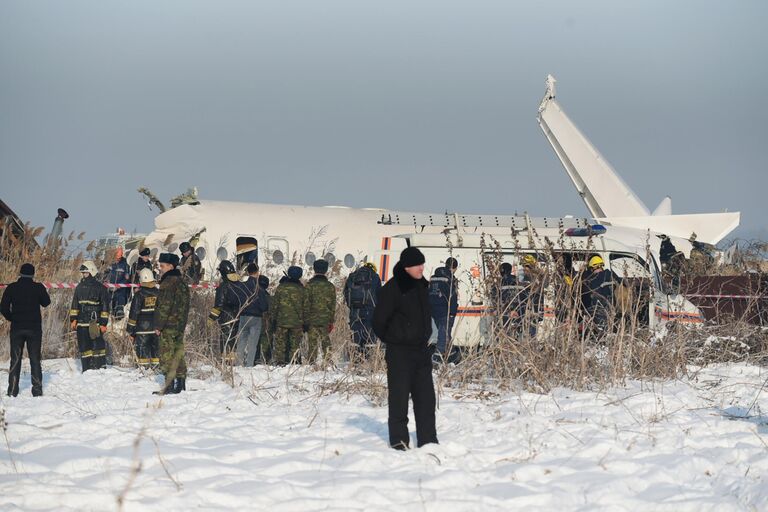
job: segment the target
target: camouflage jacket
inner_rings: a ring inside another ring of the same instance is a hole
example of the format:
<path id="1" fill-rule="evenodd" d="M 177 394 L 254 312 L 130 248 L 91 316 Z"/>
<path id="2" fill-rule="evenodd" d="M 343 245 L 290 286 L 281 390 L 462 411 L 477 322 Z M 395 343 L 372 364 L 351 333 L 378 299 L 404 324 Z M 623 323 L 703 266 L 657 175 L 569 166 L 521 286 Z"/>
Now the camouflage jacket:
<path id="1" fill-rule="evenodd" d="M 78 324 L 87 324 L 92 320 L 97 320 L 100 325 L 107 326 L 109 319 L 110 302 L 108 290 L 103 284 L 93 277 L 89 276 L 81 280 L 75 290 L 70 311 L 70 321 L 77 320 Z"/>
<path id="2" fill-rule="evenodd" d="M 178 268 L 165 273 L 160 280 L 154 319 L 155 329 L 162 331 L 167 329 L 183 332 L 186 326 L 190 305 L 190 292 L 187 284 L 182 277 Z"/>
<path id="3" fill-rule="evenodd" d="M 308 283 L 305 290 L 303 307 L 304 311 L 304 322 L 310 326 L 314 327 L 327 326 L 334 323 L 336 304 L 336 288 L 322 275 L 315 275 Z"/>
<path id="4" fill-rule="evenodd" d="M 277 287 L 272 299 L 270 313 L 271 321 L 276 327 L 293 328 L 302 327 L 305 322 L 303 308 L 305 292 L 305 288 L 299 281 L 293 280 L 286 280 Z"/>

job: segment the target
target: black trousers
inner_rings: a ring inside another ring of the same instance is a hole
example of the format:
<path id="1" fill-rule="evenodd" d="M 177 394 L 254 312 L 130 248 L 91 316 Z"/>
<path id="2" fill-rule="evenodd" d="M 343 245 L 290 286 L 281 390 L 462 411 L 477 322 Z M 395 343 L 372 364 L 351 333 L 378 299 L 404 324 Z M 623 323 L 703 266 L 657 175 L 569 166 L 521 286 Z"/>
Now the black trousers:
<path id="1" fill-rule="evenodd" d="M 386 349 L 385 357 L 387 365 L 388 395 L 388 421 L 390 445 L 394 447 L 401 444 L 409 447 L 408 416 L 408 407 L 409 397 L 412 398 L 416 425 L 417 443 L 419 447 L 429 443 L 437 443 L 435 420 L 436 399 L 432 377 L 432 351 L 425 349 L 412 349 L 390 344 Z"/>
<path id="2" fill-rule="evenodd" d="M 102 334 L 95 339 L 91 339 L 89 332 L 88 325 L 78 324 L 77 329 L 77 337 L 78 347 L 81 359 L 82 371 L 84 372 L 91 369 L 95 369 L 106 368 L 106 344 Z"/>
<path id="3" fill-rule="evenodd" d="M 33 396 L 42 396 L 41 341 L 42 343 L 42 331 L 33 329 L 18 329 L 11 330 L 10 337 L 11 352 L 9 374 L 8 395 L 16 397 L 19 391 L 19 383 L 24 345 L 26 344 L 31 368 L 32 392 Z"/>

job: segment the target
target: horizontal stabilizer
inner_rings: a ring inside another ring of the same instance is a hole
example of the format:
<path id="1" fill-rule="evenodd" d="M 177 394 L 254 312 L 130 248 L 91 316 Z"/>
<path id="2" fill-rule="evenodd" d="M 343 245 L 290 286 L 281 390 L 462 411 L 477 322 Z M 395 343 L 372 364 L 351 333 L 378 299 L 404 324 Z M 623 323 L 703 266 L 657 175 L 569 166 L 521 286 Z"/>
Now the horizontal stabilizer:
<path id="1" fill-rule="evenodd" d="M 714 245 L 719 242 L 739 225 L 740 219 L 740 212 L 721 213 L 647 216 L 637 217 L 612 217 L 608 219 L 603 218 L 598 220 L 610 225 L 641 229 L 646 229 L 671 236 L 688 239 L 692 233 L 696 233 L 696 240 L 702 242 Z"/>

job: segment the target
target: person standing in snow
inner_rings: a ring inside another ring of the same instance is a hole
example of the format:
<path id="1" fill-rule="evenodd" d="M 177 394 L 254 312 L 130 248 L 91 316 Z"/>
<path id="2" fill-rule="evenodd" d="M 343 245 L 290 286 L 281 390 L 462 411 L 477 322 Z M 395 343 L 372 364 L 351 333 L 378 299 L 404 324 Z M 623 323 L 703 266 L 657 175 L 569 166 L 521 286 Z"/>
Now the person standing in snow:
<path id="1" fill-rule="evenodd" d="M 159 258 L 161 276 L 154 319 L 155 327 L 155 332 L 159 339 L 160 368 L 165 377 L 164 387 L 157 394 L 176 394 L 185 390 L 186 366 L 184 355 L 184 345 L 183 338 L 188 318 L 190 303 L 190 294 L 189 287 L 182 277 L 181 273 L 177 268 L 179 261 L 178 255 L 170 253 L 162 253 Z"/>
<path id="2" fill-rule="evenodd" d="M 130 269 L 125 258 L 123 256 L 123 249 L 118 247 L 115 254 L 115 260 L 110 267 L 107 277 L 107 283 L 114 285 L 122 285 L 114 288 L 110 291 L 111 297 L 111 309 L 113 316 L 117 319 L 122 319 L 125 313 L 124 308 L 127 303 L 131 292 L 130 287 L 124 286 L 129 284 L 129 279 Z"/>
<path id="3" fill-rule="evenodd" d="M 188 242 L 182 242 L 179 246 L 179 250 L 182 255 L 180 262 L 180 270 L 185 280 L 190 284 L 198 285 L 202 277 L 203 273 L 202 264 L 199 258 L 195 253 L 190 243 Z"/>
<path id="4" fill-rule="evenodd" d="M 436 348 L 428 343 L 432 332 L 432 321 L 428 287 L 429 283 L 423 276 L 425 259 L 420 250 L 414 247 L 408 247 L 402 251 L 400 258 L 393 271 L 393 278 L 382 287 L 374 313 L 373 326 L 375 333 L 386 345 L 385 359 L 387 366 L 388 398 L 388 422 L 390 447 L 399 450 L 405 450 L 409 448 L 408 415 L 409 396 L 412 397 L 417 433 L 417 443 L 419 447 L 429 443 L 438 443 L 435 424 L 435 413 L 436 401 L 432 376 L 432 356 Z"/>
<path id="5" fill-rule="evenodd" d="M 272 357 L 275 364 L 282 365 L 290 363 L 299 349 L 302 339 L 302 331 L 305 324 L 304 311 L 304 299 L 305 289 L 300 280 L 303 274 L 302 268 L 297 266 L 290 266 L 276 289 L 271 303 L 270 318 L 272 324 L 273 340 L 273 348 Z"/>
<path id="6" fill-rule="evenodd" d="M 106 368 L 106 343 L 102 335 L 107 331 L 107 326 L 109 319 L 110 301 L 108 289 L 95 277 L 98 272 L 93 261 L 87 260 L 79 268 L 82 278 L 75 289 L 70 312 L 71 329 L 77 332 L 78 349 L 81 357 L 81 367 L 83 372 L 92 369 Z"/>
<path id="7" fill-rule="evenodd" d="M 42 321 L 40 307 L 47 307 L 51 302 L 50 297 L 44 286 L 40 283 L 33 281 L 35 270 L 34 266 L 28 262 L 21 266 L 18 280 L 6 288 L 0 301 L 0 310 L 5 318 L 11 323 L 10 332 L 10 362 L 7 394 L 14 397 L 18 396 L 20 375 L 24 347 L 26 343 L 31 369 L 32 395 L 36 397 L 43 395 L 42 382 L 41 353 L 42 337 Z"/>
<path id="8" fill-rule="evenodd" d="M 330 342 L 330 334 L 333 329 L 336 309 L 336 287 L 327 279 L 328 263 L 325 259 L 318 259 L 313 264 L 315 275 L 307 283 L 304 296 L 304 309 L 305 329 L 308 334 L 308 363 L 317 358 L 321 348 L 324 362 L 329 362 Z"/>
<path id="9" fill-rule="evenodd" d="M 437 329 L 436 362 L 441 362 L 448 359 L 446 352 L 455 320 L 458 310 L 458 282 L 455 275 L 458 266 L 458 262 L 454 257 L 450 257 L 445 260 L 445 265 L 436 269 L 429 283 L 429 294 L 433 321 Z"/>
<path id="10" fill-rule="evenodd" d="M 241 283 L 247 296 L 246 301 L 239 319 L 239 329 L 237 337 L 237 362 L 247 367 L 253 367 L 259 352 L 259 342 L 262 330 L 262 319 L 269 306 L 266 291 L 258 284 L 260 276 L 258 264 L 249 263 L 246 269 L 249 276 L 247 280 Z"/>
<path id="11" fill-rule="evenodd" d="M 349 309 L 349 323 L 352 334 L 353 343 L 363 357 L 367 357 L 377 341 L 373 331 L 372 324 L 373 313 L 381 286 L 381 281 L 374 264 L 368 262 L 349 275 L 344 286 L 344 300 Z"/>
<path id="12" fill-rule="evenodd" d="M 159 365 L 158 344 L 157 335 L 155 334 L 154 317 L 157 301 L 158 291 L 153 272 L 150 268 L 142 268 L 139 273 L 140 285 L 132 300 L 126 329 L 129 335 L 134 342 L 138 364 L 140 368 L 151 368 Z"/>

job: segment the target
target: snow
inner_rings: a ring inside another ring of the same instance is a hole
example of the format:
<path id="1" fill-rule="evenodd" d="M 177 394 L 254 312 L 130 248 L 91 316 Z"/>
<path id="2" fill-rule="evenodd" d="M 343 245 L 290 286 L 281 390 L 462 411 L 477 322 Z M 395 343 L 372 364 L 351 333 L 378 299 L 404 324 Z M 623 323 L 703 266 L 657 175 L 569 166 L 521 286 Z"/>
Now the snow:
<path id="1" fill-rule="evenodd" d="M 188 382 L 188 391 L 176 396 L 152 396 L 160 379 L 132 370 L 113 368 L 80 374 L 73 359 L 44 360 L 44 398 L 31 398 L 27 363 L 19 397 L 1 399 L 7 427 L 0 451 L 0 510 L 116 510 L 122 495 L 124 510 L 318 510 L 416 510 L 441 511 L 530 509 L 543 510 L 646 510 L 693 511 L 768 510 L 768 389 L 762 389 L 768 373 L 763 368 L 741 364 L 710 366 L 680 380 L 632 382 L 606 391 L 554 390 L 547 394 L 441 389 L 437 422 L 440 444 L 398 453 L 387 446 L 387 409 L 358 394 L 327 390 L 324 384 L 350 377 L 341 373 L 320 373 L 302 367 L 238 369 L 234 387 L 200 368 Z"/>

